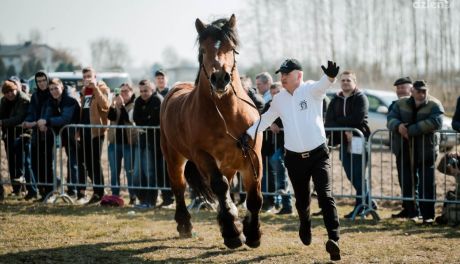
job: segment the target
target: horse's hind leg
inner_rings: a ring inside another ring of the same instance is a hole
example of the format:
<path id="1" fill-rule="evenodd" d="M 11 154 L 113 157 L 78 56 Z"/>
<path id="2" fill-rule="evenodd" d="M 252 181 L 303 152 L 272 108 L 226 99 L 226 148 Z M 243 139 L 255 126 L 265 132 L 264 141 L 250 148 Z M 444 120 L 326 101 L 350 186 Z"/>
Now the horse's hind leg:
<path id="1" fill-rule="evenodd" d="M 243 222 L 243 232 L 246 237 L 246 244 L 250 247 L 255 248 L 260 246 L 261 232 L 260 230 L 259 213 L 262 206 L 262 198 L 260 182 L 254 174 L 252 170 L 248 171 L 242 171 L 243 180 L 245 189 L 247 193 L 247 201 L 246 199 L 247 210 L 248 210 Z M 261 175 L 261 172 L 258 174 Z"/>
<path id="2" fill-rule="evenodd" d="M 192 231 L 191 216 L 187 209 L 185 202 L 185 197 L 186 183 L 184 175 L 185 159 L 178 154 L 168 153 L 165 157 L 167 161 L 169 178 L 172 191 L 175 195 L 176 203 L 175 219 L 177 223 L 177 230 L 181 238 L 188 238 L 192 237 Z"/>
<path id="3" fill-rule="evenodd" d="M 202 162 L 197 163 L 200 173 L 204 174 L 207 173 L 211 180 L 211 189 L 216 194 L 219 203 L 218 214 L 218 222 L 220 226 L 221 233 L 224 240 L 224 244 L 229 248 L 236 248 L 241 246 L 245 242 L 245 238 L 241 231 L 241 224 L 238 218 L 238 211 L 230 196 L 230 187 L 228 179 L 220 172 L 213 157 L 206 153 L 201 152 L 199 156 Z"/>

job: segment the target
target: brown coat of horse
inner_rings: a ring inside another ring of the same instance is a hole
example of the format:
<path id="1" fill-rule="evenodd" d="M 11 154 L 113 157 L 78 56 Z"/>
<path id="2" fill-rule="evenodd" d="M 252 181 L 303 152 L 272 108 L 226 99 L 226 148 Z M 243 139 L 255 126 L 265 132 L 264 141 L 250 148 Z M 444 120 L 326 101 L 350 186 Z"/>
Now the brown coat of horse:
<path id="1" fill-rule="evenodd" d="M 259 213 L 262 202 L 260 183 L 262 171 L 260 150 L 262 139 L 256 140 L 253 150 L 243 155 L 242 149 L 238 148 L 236 139 L 246 131 L 259 117 L 257 110 L 246 102 L 251 101 L 241 85 L 235 58 L 238 41 L 235 30 L 236 19 L 233 14 L 230 19 L 220 19 L 208 25 L 203 24 L 199 19 L 195 20 L 198 33 L 200 69 L 195 83 L 178 83 L 166 97 L 161 107 L 161 146 L 164 157 L 167 163 L 171 186 L 176 198 L 176 212 L 175 219 L 178 224 L 177 228 L 181 237 L 190 237 L 192 228 L 190 217 L 185 204 L 184 195 L 186 187 L 186 180 L 195 191 L 209 199 L 216 197 L 219 203 L 218 219 L 225 245 L 231 248 L 239 247 L 244 243 L 252 247 L 260 246 Z M 243 236 L 238 218 L 238 212 L 229 195 L 229 184 L 237 171 L 241 173 L 245 189 L 248 193 L 247 200 L 248 212 L 243 223 Z"/>

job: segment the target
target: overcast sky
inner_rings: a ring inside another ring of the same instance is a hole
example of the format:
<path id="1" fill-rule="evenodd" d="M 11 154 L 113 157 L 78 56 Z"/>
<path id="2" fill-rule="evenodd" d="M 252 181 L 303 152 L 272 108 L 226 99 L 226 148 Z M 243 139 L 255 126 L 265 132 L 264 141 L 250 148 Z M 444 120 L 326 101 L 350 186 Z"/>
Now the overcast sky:
<path id="1" fill-rule="evenodd" d="M 121 40 L 128 45 L 133 67 L 138 67 L 161 61 L 164 48 L 168 46 L 174 47 L 181 57 L 189 58 L 195 60 L 197 52 L 195 44 L 196 32 L 194 25 L 195 19 L 199 18 L 206 22 L 222 17 L 229 17 L 233 12 L 237 15 L 244 7 L 244 0 L 134 0 L 81 0 L 76 1 L 64 0 L 42 0 L 36 1 L 28 0 L 1 0 L 0 5 L 3 12 L 0 16 L 0 39 L 5 44 L 16 44 L 20 35 L 24 39 L 28 39 L 31 29 L 41 30 L 44 41 L 55 47 L 69 48 L 84 65 L 91 64 L 89 42 L 101 37 L 107 37 Z"/>

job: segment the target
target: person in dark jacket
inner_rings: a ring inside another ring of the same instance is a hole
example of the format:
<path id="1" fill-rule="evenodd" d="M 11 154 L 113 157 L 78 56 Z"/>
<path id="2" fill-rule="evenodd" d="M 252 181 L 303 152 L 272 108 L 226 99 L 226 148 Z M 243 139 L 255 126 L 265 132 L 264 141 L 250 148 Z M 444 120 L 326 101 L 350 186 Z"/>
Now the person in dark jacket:
<path id="1" fill-rule="evenodd" d="M 121 164 L 123 158 L 124 163 L 124 167 L 126 174 L 130 199 L 130 204 L 134 204 L 136 199 L 135 192 L 133 188 L 133 178 L 134 156 L 135 152 L 134 149 L 136 138 L 136 134 L 133 129 L 121 128 L 109 128 L 108 137 L 109 144 L 108 148 L 109 162 L 111 175 L 112 195 L 120 196 L 120 192 L 119 183 L 120 185 Z M 135 97 L 132 86 L 124 82 L 120 87 L 120 94 L 115 97 L 108 113 L 108 118 L 111 122 L 111 125 L 128 126 L 133 126 L 134 124 L 130 118 L 130 114 L 132 117 Z"/>
<path id="2" fill-rule="evenodd" d="M 344 127 L 355 128 L 361 131 L 366 139 L 370 136 L 370 131 L 367 120 L 369 104 L 366 96 L 362 91 L 357 88 L 357 81 L 355 73 L 351 71 L 345 71 L 340 75 L 341 91 L 333 97 L 329 105 L 326 115 L 325 127 Z M 363 180 L 368 161 L 365 147 L 361 153 L 353 153 L 352 144 L 353 137 L 358 135 L 353 135 L 352 131 L 345 131 L 342 136 L 338 136 L 339 139 L 343 139 L 340 150 L 340 158 L 347 177 L 351 182 L 356 191 L 355 209 L 343 217 L 349 219 L 362 213 L 364 208 L 360 206 L 364 203 L 363 199 L 369 199 L 368 195 L 367 184 Z M 377 206 L 373 202 L 373 207 Z M 365 166 L 363 167 L 363 158 Z"/>
<path id="3" fill-rule="evenodd" d="M 53 180 L 55 176 L 55 173 L 53 169 L 53 159 L 54 138 L 53 133 L 42 132 L 35 128 L 38 120 L 43 118 L 45 110 L 45 105 L 51 96 L 48 87 L 49 81 L 47 74 L 43 71 L 38 71 L 35 75 L 35 81 L 38 89 L 32 94 L 32 96 L 27 115 L 23 124 L 23 128 L 34 128 L 32 135 L 31 158 L 32 170 L 37 181 L 37 188 L 42 198 L 38 201 L 43 201 L 53 192 Z"/>
<path id="4" fill-rule="evenodd" d="M 49 83 L 49 89 L 51 97 L 46 103 L 43 117 L 37 121 L 37 125 L 40 131 L 46 132 L 48 129 L 52 129 L 57 136 L 64 126 L 71 124 L 78 124 L 80 117 L 80 106 L 78 101 L 69 95 L 61 80 L 57 78 L 52 78 Z M 82 154 L 80 144 L 80 142 L 75 139 L 76 129 L 74 128 L 68 128 L 61 132 L 61 146 L 64 147 L 67 158 L 67 174 L 68 194 L 71 196 L 77 195 L 77 199 L 84 196 L 84 189 L 80 186 L 76 187 L 80 179 L 84 173 L 84 168 L 82 162 Z"/>
<path id="5" fill-rule="evenodd" d="M 403 198 L 412 200 L 412 206 L 408 214 L 415 220 L 419 214 L 418 210 L 419 208 L 425 224 L 432 224 L 435 214 L 434 202 L 435 196 L 434 190 L 436 190 L 435 181 L 435 163 L 439 150 L 439 146 L 440 136 L 438 130 L 442 128 L 444 110 L 442 104 L 435 98 L 428 95 L 428 87 L 424 81 L 415 81 L 413 85 L 411 97 L 401 99 L 395 103 L 387 117 L 387 126 L 397 141 L 403 143 L 393 146 L 394 153 L 398 154 L 402 152 L 403 164 L 407 164 L 407 166 L 403 166 L 402 177 L 408 179 L 405 183 L 411 185 L 410 193 L 403 193 Z M 422 198 L 425 201 L 417 201 Z"/>
<path id="6" fill-rule="evenodd" d="M 151 189 L 141 189 L 137 192 L 141 207 L 148 208 L 156 204 L 158 194 L 158 190 L 152 188 L 157 186 L 161 179 L 169 176 L 163 173 L 163 158 L 160 146 L 160 131 L 158 127 L 160 123 L 160 108 L 163 98 L 155 89 L 154 84 L 147 80 L 141 80 L 139 83 L 140 96 L 135 101 L 133 115 L 133 120 L 137 126 L 151 126 L 152 128 L 138 130 L 140 135 L 135 150 L 135 159 L 134 180 L 135 186 L 150 187 Z"/>
<path id="7" fill-rule="evenodd" d="M 398 175 L 398 180 L 403 196 L 407 196 L 410 197 L 412 192 L 412 176 L 408 173 L 404 173 L 403 170 L 405 166 L 409 166 L 410 163 L 403 162 L 408 160 L 404 156 L 409 154 L 400 151 L 402 142 L 400 136 L 395 136 L 395 133 L 391 133 L 391 149 L 396 158 L 396 164 Z M 389 107 L 388 113 L 390 113 L 397 101 L 403 98 L 409 98 L 411 94 L 412 86 L 412 82 L 411 78 L 407 76 L 408 77 L 402 77 L 396 80 L 394 84 L 398 100 L 393 101 Z M 396 214 L 392 214 L 392 218 L 413 218 L 418 216 L 418 211 L 415 206 L 413 201 L 409 200 L 402 200 L 402 210 Z"/>
<path id="8" fill-rule="evenodd" d="M 458 132 L 460 132 L 460 95 L 457 100 L 455 113 L 454 114 L 452 121 L 452 128 Z"/>
<path id="9" fill-rule="evenodd" d="M 161 186 L 168 188 L 161 191 L 162 198 L 162 202 L 161 207 L 166 207 L 171 206 L 174 202 L 174 195 L 170 189 L 169 177 L 167 175 L 167 170 L 166 166 L 161 165 L 162 172 L 161 173 L 162 175 L 166 175 L 166 177 L 160 177 L 158 184 Z M 168 78 L 166 73 L 162 70 L 155 71 L 155 77 L 154 82 L 156 91 L 163 97 L 166 97 L 170 90 L 168 86 Z"/>
<path id="10" fill-rule="evenodd" d="M 36 197 L 37 192 L 34 183 L 30 166 L 30 131 L 18 127 L 25 119 L 30 100 L 29 96 L 22 92 L 18 82 L 13 79 L 7 79 L 2 86 L 2 90 L 3 96 L 0 101 L 0 125 L 2 132 L 2 138 L 4 142 L 5 151 L 7 156 L 9 172 L 14 194 L 20 195 L 21 185 L 17 182 L 23 182 L 23 177 L 28 184 L 26 186 L 28 192 L 24 199 L 28 200 Z M 3 186 L 0 185 L 0 200 L 4 195 Z"/>
<path id="11" fill-rule="evenodd" d="M 266 102 L 260 94 L 258 94 L 256 88 L 252 87 L 252 82 L 250 77 L 246 76 L 245 76 L 240 77 L 240 78 L 243 89 L 245 90 L 259 112 L 261 114 L 263 110 Z"/>

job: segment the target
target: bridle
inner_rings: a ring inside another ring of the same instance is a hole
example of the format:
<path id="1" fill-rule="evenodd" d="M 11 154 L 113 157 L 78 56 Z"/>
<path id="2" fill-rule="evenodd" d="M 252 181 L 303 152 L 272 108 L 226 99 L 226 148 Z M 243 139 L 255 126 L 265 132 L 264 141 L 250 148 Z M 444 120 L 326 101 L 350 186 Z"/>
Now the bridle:
<path id="1" fill-rule="evenodd" d="M 254 103 L 248 101 L 238 96 L 235 89 L 233 85 L 233 74 L 236 67 L 236 55 L 239 54 L 238 51 L 233 48 L 233 65 L 230 74 L 230 85 L 232 88 L 233 92 L 238 99 L 244 102 L 252 107 L 258 111 L 259 115 L 259 121 L 256 128 L 255 136 L 254 141 L 252 146 L 241 144 L 240 140 L 229 132 L 227 124 L 224 117 L 218 107 L 215 100 L 215 93 L 212 88 L 213 86 L 211 82 L 210 78 L 202 60 L 200 63 L 200 67 L 203 71 L 207 80 L 209 81 L 211 98 L 218 114 L 222 120 L 225 128 L 225 133 L 234 140 L 241 149 L 243 158 L 247 158 L 249 156 L 250 161 L 253 172 L 253 175 L 256 181 L 258 181 L 257 174 L 252 156 L 248 154 L 251 151 L 257 158 L 257 153 L 255 152 L 254 147 L 256 143 L 257 137 L 257 132 L 261 121 L 261 117 L 259 112 L 254 104 Z"/>

